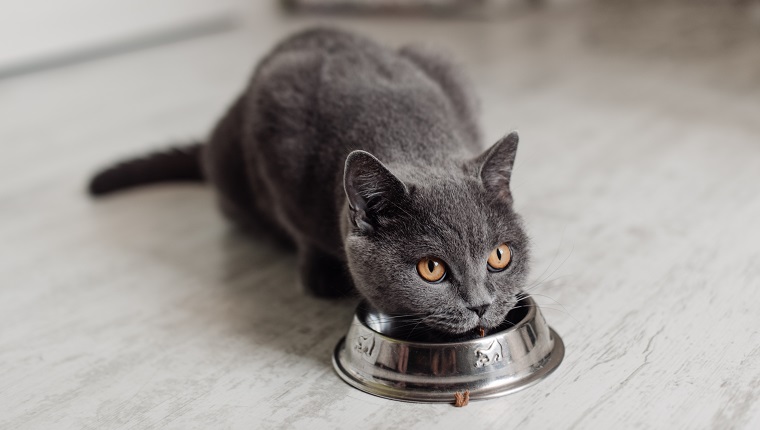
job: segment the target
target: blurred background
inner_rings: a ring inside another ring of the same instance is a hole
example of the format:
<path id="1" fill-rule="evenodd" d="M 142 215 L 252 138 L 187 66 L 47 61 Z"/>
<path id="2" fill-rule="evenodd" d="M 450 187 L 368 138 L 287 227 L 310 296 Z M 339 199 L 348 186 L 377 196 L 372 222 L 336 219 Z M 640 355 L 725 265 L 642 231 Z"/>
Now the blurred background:
<path id="1" fill-rule="evenodd" d="M 241 427 L 260 421 L 271 427 L 372 427 L 378 424 L 408 428 L 472 426 L 473 416 L 500 426 L 508 419 L 524 428 L 609 428 L 622 423 L 644 427 L 760 428 L 760 323 L 756 303 L 760 302 L 760 37 L 760 0 L 725 0 L 0 0 L 0 341 L 0 428 Z M 354 392 L 330 372 L 330 352 L 348 325 L 355 303 L 316 301 L 298 290 L 291 256 L 242 238 L 218 215 L 211 192 L 202 186 L 164 185 L 140 189 L 95 202 L 83 193 L 90 174 L 107 163 L 172 143 L 203 138 L 246 83 L 256 63 L 281 37 L 316 24 L 358 31 L 388 45 L 422 44 L 447 53 L 468 75 L 480 100 L 486 145 L 517 127 L 522 138 L 512 185 L 517 206 L 535 243 L 531 291 L 568 348 L 565 362 L 550 379 L 521 394 L 468 407 L 470 413 L 383 401 Z"/>
<path id="2" fill-rule="evenodd" d="M 314 22 L 329 22 L 375 26 L 414 28 L 421 25 L 433 28 L 441 26 L 457 31 L 478 32 L 462 43 L 486 42 L 494 27 L 513 26 L 523 21 L 531 21 L 536 26 L 532 41 L 541 36 L 580 39 L 589 47 L 628 48 L 663 55 L 680 53 L 695 56 L 735 49 L 746 37 L 757 33 L 760 19 L 760 6 L 753 0 L 471 0 L 284 0 L 279 1 L 207 0 L 166 0 L 158 3 L 145 0 L 70 0 L 52 3 L 42 0 L 3 0 L 0 27 L 0 76 L 8 77 L 87 60 L 220 33 L 240 31 L 246 28 L 253 34 L 272 34 L 281 28 Z M 424 37 L 424 28 L 418 28 L 418 39 L 436 40 L 435 34 Z M 481 53 L 490 48 L 479 44 Z"/>

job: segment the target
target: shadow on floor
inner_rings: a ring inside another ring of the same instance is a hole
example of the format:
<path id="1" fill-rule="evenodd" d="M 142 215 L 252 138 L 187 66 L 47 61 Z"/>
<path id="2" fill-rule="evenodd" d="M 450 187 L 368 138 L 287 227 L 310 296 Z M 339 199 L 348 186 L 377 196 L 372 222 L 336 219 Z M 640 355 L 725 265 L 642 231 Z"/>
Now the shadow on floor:
<path id="1" fill-rule="evenodd" d="M 333 347 L 346 332 L 359 299 L 355 297 L 336 300 L 317 299 L 308 295 L 298 284 L 295 253 L 273 243 L 253 238 L 230 225 L 217 211 L 210 190 L 195 186 L 159 186 L 121 193 L 94 202 L 92 219 L 104 248 L 101 252 L 113 254 L 110 258 L 142 265 L 139 276 L 141 281 L 155 286 L 141 293 L 154 309 L 148 311 L 161 312 L 162 307 L 171 307 L 187 316 L 172 323 L 184 326 L 172 329 L 179 337 L 191 334 L 200 342 L 211 348 L 228 348 L 231 341 L 236 345 L 233 354 L 246 353 L 246 358 L 258 363 L 276 362 L 282 365 L 298 366 L 306 358 L 326 367 L 330 366 Z M 116 288 L 112 294 L 126 294 Z"/>

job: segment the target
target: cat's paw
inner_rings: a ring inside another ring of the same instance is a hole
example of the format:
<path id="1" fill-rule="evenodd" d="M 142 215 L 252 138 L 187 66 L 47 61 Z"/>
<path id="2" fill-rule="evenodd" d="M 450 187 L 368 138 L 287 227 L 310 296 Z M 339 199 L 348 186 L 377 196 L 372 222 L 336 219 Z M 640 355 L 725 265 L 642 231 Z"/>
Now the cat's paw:
<path id="1" fill-rule="evenodd" d="M 300 268 L 300 282 L 306 292 L 318 298 L 338 298 L 347 297 L 355 294 L 355 290 L 351 276 L 345 263 L 338 260 L 323 253 L 311 251 L 307 252 L 302 251 L 300 257 L 301 261 Z"/>

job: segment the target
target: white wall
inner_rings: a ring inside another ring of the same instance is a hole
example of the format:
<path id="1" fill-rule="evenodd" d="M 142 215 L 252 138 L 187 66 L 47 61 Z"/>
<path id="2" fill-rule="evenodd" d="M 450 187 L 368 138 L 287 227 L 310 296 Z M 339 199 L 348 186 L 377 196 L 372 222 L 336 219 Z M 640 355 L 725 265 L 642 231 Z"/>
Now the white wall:
<path id="1" fill-rule="evenodd" d="M 87 51 L 108 49 L 109 46 L 123 44 L 172 31 L 176 32 L 188 27 L 198 27 L 224 19 L 232 15 L 234 0 L 0 0 L 0 73 L 5 70 L 38 64 L 72 55 L 81 55 Z"/>

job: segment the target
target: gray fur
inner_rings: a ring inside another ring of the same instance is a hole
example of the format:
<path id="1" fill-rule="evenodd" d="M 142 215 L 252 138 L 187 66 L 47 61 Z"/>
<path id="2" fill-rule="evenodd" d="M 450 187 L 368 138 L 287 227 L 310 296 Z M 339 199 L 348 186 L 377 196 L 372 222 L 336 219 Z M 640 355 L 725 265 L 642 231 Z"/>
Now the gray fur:
<path id="1" fill-rule="evenodd" d="M 355 290 L 385 313 L 412 315 L 425 327 L 451 334 L 498 326 L 516 302 L 516 295 L 524 284 L 529 264 L 528 240 L 519 217 L 513 210 L 509 183 L 517 145 L 517 133 L 510 134 L 486 151 L 481 145 L 475 101 L 459 72 L 441 57 L 416 48 L 390 49 L 359 36 L 336 30 L 319 29 L 298 33 L 279 44 L 259 65 L 247 89 L 216 127 L 202 154 L 205 176 L 217 190 L 223 211 L 240 224 L 282 237 L 296 246 L 302 283 L 318 296 L 339 296 Z M 418 260 L 431 255 L 446 261 L 448 275 L 441 283 L 428 284 L 415 271 Z M 513 251 L 513 263 L 501 273 L 486 270 L 489 252 L 506 241 Z M 467 308 L 490 305 L 482 318 Z"/>
<path id="2" fill-rule="evenodd" d="M 265 218 L 289 236 L 298 248 L 302 280 L 308 289 L 319 295 L 340 294 L 354 287 L 374 305 L 387 313 L 423 316 L 423 325 L 454 334 L 501 323 L 525 280 L 529 260 L 528 240 L 518 215 L 513 212 L 509 183 L 517 145 L 515 132 L 482 153 L 473 98 L 459 73 L 442 58 L 411 47 L 393 51 L 359 36 L 337 31 L 317 29 L 298 34 L 281 43 L 261 62 L 243 99 L 229 114 L 237 116 L 242 132 L 235 143 L 223 131 L 206 149 L 211 175 L 223 194 L 225 183 L 247 184 L 226 191 L 224 204 L 247 218 L 254 207 L 258 223 Z M 415 272 L 418 259 L 432 255 L 446 261 L 449 273 L 441 284 L 428 284 Z M 505 272 L 489 272 L 485 263 L 491 250 L 505 241 L 511 245 L 514 260 Z M 491 303 L 482 320 L 468 308 Z M 246 158 L 244 171 L 225 171 L 230 166 L 240 165 L 239 156 Z"/>

